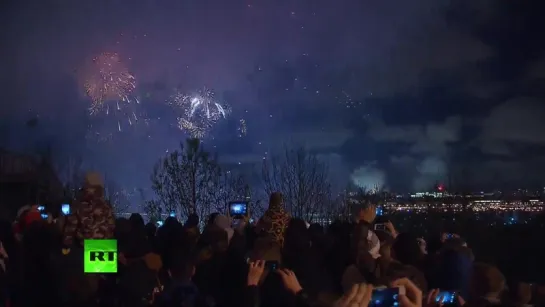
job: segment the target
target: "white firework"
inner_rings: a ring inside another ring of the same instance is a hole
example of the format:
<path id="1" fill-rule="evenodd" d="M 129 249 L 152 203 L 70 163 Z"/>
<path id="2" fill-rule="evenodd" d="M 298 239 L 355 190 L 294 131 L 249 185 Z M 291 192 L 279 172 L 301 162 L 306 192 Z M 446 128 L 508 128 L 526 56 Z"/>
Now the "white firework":
<path id="1" fill-rule="evenodd" d="M 245 119 L 240 119 L 239 121 L 239 125 L 237 129 L 238 135 L 238 137 L 243 137 L 247 135 L 247 127 Z"/>
<path id="2" fill-rule="evenodd" d="M 182 116 L 178 117 L 178 128 L 182 130 L 187 131 L 194 137 L 203 138 L 216 122 L 227 117 L 229 113 L 229 109 L 216 100 L 214 92 L 204 88 L 204 89 L 193 94 L 189 95 L 179 92 L 174 94 L 169 101 L 169 105 L 182 109 Z"/>

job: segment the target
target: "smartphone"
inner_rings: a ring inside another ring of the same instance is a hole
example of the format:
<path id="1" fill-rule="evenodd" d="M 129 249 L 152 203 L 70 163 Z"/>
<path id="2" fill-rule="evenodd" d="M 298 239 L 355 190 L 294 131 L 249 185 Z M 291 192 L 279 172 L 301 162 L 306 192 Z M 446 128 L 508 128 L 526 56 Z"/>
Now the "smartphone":
<path id="1" fill-rule="evenodd" d="M 266 261 L 265 264 L 265 268 L 271 271 L 273 271 L 277 270 L 279 266 L 279 262 L 277 261 Z"/>
<path id="2" fill-rule="evenodd" d="M 444 305 L 458 305 L 457 296 L 458 295 L 456 291 L 441 291 L 436 298 L 436 302 L 441 304 Z"/>
<path id="3" fill-rule="evenodd" d="M 384 306 L 399 306 L 399 302 L 398 299 L 399 295 L 405 295 L 405 288 L 402 286 L 398 287 L 392 288 L 375 288 L 372 293 L 372 297 L 369 306 L 377 306 L 375 307 Z"/>
<path id="4" fill-rule="evenodd" d="M 39 211 L 44 211 L 45 210 L 45 206 L 41 205 L 39 205 L 38 208 Z"/>
<path id="5" fill-rule="evenodd" d="M 447 239 L 452 239 L 453 238 L 453 234 L 451 233 L 447 233 L 446 235 Z"/>
<path id="6" fill-rule="evenodd" d="M 61 212 L 65 215 L 69 215 L 70 213 L 70 205 L 68 204 L 63 204 L 61 207 Z"/>
<path id="7" fill-rule="evenodd" d="M 164 222 L 162 221 L 157 221 L 156 223 L 157 227 L 159 227 L 163 226 Z"/>
<path id="8" fill-rule="evenodd" d="M 229 215 L 236 218 L 237 217 L 246 216 L 247 214 L 247 203 L 245 202 L 230 202 L 229 207 Z"/>
<path id="9" fill-rule="evenodd" d="M 381 216 L 383 215 L 383 211 L 382 207 L 376 207 L 376 216 Z"/>
<path id="10" fill-rule="evenodd" d="M 274 271 L 278 269 L 279 267 L 279 262 L 277 261 L 271 260 L 267 260 L 269 261 L 265 261 L 265 268 L 271 271 Z M 248 265 L 251 261 L 250 257 L 246 258 L 246 263 L 248 263 Z"/>
<path id="11" fill-rule="evenodd" d="M 171 211 L 169 215 L 171 217 L 176 217 L 176 212 L 175 211 Z"/>
<path id="12" fill-rule="evenodd" d="M 42 219 L 47 220 L 48 218 L 48 214 L 44 213 L 41 214 Z"/>
<path id="13" fill-rule="evenodd" d="M 385 231 L 387 230 L 386 225 L 382 223 L 379 223 L 374 225 L 374 230 L 378 230 Z"/>

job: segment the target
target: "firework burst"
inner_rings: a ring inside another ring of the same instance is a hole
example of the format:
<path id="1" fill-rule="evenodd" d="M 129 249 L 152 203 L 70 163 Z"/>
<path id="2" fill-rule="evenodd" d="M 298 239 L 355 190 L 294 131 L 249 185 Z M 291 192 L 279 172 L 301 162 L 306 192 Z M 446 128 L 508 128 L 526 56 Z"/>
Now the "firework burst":
<path id="1" fill-rule="evenodd" d="M 216 122 L 227 117 L 229 113 L 229 109 L 215 99 L 215 95 L 213 91 L 204 88 L 204 89 L 193 94 L 189 95 L 180 92 L 176 92 L 169 101 L 169 104 L 174 107 L 182 109 L 182 116 L 178 117 L 178 128 L 184 131 L 188 131 L 191 136 L 200 138 L 204 137 Z"/>
<path id="2" fill-rule="evenodd" d="M 84 85 L 85 93 L 91 100 L 91 105 L 89 111 L 91 115 L 96 115 L 103 114 L 117 119 L 117 130 L 122 131 L 125 124 L 131 126 L 139 122 L 142 116 L 137 111 L 137 105 L 141 103 L 133 94 L 136 87 L 136 79 L 122 62 L 118 53 L 102 53 L 91 61 L 84 70 Z"/>
<path id="3" fill-rule="evenodd" d="M 131 93 L 136 89 L 136 79 L 128 70 L 126 66 L 122 63 L 118 53 L 103 53 L 92 59 L 92 62 L 86 70 L 85 83 L 84 82 L 85 93 L 91 98 L 92 102 L 91 111 L 96 113 L 102 108 L 104 103 L 108 101 L 121 101 L 131 103 Z"/>

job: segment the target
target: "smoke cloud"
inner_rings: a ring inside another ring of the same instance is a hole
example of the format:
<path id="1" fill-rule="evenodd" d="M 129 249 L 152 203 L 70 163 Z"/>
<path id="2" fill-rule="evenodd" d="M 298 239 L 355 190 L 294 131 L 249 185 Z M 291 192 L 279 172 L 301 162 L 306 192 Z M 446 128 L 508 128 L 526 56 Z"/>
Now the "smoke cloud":
<path id="1" fill-rule="evenodd" d="M 417 173 L 413 181 L 413 189 L 416 191 L 426 191 L 430 190 L 434 186 L 436 182 L 445 180 L 447 172 L 447 166 L 444 160 L 439 157 L 435 156 L 428 156 L 423 159 L 417 166 Z"/>
<path id="2" fill-rule="evenodd" d="M 377 167 L 376 162 L 372 162 L 359 167 L 354 170 L 351 175 L 351 180 L 353 184 L 361 188 L 368 190 L 372 190 L 376 188 L 384 188 L 386 181 L 386 173 L 382 170 Z"/>

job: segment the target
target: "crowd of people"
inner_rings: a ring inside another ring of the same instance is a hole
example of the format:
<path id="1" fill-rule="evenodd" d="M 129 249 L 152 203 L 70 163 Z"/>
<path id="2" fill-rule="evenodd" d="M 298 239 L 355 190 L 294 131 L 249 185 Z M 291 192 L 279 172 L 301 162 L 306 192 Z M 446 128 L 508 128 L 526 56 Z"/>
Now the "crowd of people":
<path id="1" fill-rule="evenodd" d="M 118 306 L 122 307 L 153 306 L 236 306 L 245 307 L 288 306 L 328 306 L 343 307 L 366 306 L 512 306 L 545 305 L 535 285 L 519 282 L 507 282 L 503 274 L 493 265 L 476 261 L 471 248 L 463 238 L 453 233 L 435 234 L 426 241 L 409 233 L 398 233 L 394 224 L 383 219 L 384 230 L 375 228 L 376 211 L 374 204 L 362 204 L 354 208 L 354 221 L 334 222 L 327 228 L 292 217 L 285 211 L 281 193 L 271 193 L 267 212 L 252 225 L 245 218 L 235 219 L 220 213 L 212 214 L 203 221 L 194 214 L 182 223 L 170 216 L 160 228 L 153 223 L 146 224 L 140 214 L 132 214 L 129 219 L 115 218 L 111 208 L 105 199 L 102 181 L 97 173 L 89 173 L 69 215 L 44 219 L 37 206 L 24 207 L 19 211 L 15 224 L 5 223 L 1 233 L 0 260 L 0 304 L 4 306 Z M 83 244 L 84 239 L 116 239 L 118 244 L 118 272 L 114 274 L 85 274 L 83 268 Z"/>

